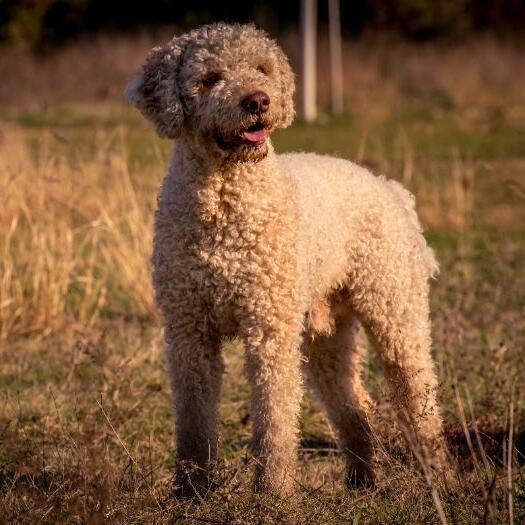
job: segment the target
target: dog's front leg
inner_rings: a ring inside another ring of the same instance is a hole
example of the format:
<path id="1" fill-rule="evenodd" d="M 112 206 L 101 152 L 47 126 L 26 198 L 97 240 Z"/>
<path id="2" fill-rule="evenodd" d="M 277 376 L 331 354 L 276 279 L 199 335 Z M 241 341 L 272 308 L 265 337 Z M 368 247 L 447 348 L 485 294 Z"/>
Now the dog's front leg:
<path id="1" fill-rule="evenodd" d="M 256 462 L 255 489 L 282 495 L 292 493 L 295 473 L 298 438 L 298 418 L 302 390 L 300 368 L 300 353 L 299 349 L 300 327 L 284 326 L 280 329 L 270 328 L 266 329 L 259 324 L 249 330 L 245 338 L 246 346 L 246 372 L 251 388 L 251 412 L 253 420 L 253 450 Z"/>
<path id="2" fill-rule="evenodd" d="M 175 408 L 177 457 L 176 488 L 180 496 L 189 497 L 205 493 L 210 485 L 209 472 L 217 457 L 218 439 L 218 409 L 221 383 L 224 366 L 220 352 L 220 338 L 199 324 L 199 319 L 205 318 L 195 314 L 182 316 L 170 324 L 169 337 L 166 349 L 166 355 Z"/>

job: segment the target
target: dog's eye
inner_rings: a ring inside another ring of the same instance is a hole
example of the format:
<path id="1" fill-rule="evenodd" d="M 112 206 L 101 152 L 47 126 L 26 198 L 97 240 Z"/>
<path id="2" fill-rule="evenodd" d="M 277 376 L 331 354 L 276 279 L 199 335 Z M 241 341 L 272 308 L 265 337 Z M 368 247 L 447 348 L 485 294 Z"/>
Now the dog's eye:
<path id="1" fill-rule="evenodd" d="M 265 75 L 268 75 L 269 73 L 269 68 L 268 68 L 264 65 L 258 65 L 256 69 L 261 73 Z"/>
<path id="2" fill-rule="evenodd" d="M 202 79 L 202 82 L 203 86 L 207 87 L 211 87 L 221 80 L 222 78 L 221 74 L 216 72 L 208 74 L 208 75 Z"/>

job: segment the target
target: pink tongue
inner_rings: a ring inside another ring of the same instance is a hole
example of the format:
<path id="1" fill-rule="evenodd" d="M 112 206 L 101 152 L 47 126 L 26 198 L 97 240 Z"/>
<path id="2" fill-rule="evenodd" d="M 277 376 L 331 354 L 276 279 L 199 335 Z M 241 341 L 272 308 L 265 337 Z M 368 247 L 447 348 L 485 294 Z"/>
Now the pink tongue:
<path id="1" fill-rule="evenodd" d="M 263 142 L 267 137 L 267 131 L 265 128 L 255 131 L 244 131 L 243 133 L 243 137 L 250 142 L 256 143 L 261 142 Z"/>

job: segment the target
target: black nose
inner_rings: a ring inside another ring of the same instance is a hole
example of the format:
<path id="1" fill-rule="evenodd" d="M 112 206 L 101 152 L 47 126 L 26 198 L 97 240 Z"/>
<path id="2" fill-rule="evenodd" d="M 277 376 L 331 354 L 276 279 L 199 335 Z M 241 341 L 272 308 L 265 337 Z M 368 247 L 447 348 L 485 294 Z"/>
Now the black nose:
<path id="1" fill-rule="evenodd" d="M 270 103 L 270 99 L 268 95 L 262 91 L 256 91 L 245 96 L 241 101 L 241 106 L 248 112 L 252 114 L 264 113 L 268 110 Z"/>

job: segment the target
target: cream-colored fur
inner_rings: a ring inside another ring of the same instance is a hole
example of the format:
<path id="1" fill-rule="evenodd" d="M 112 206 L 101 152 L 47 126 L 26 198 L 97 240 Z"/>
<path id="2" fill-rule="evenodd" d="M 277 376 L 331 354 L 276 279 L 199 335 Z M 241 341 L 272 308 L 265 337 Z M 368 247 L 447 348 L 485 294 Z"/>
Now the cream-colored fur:
<path id="1" fill-rule="evenodd" d="M 298 438 L 297 422 L 302 388 L 301 367 L 323 403 L 347 461 L 347 482 L 366 485 L 374 481 L 374 457 L 368 417 L 370 402 L 360 379 L 361 351 L 357 348 L 356 333 L 361 322 L 374 344 L 392 391 L 401 422 L 433 463 L 443 466 L 442 421 L 436 401 L 436 378 L 430 353 L 428 278 L 437 272 L 437 264 L 421 233 L 412 196 L 397 183 L 376 176 L 349 161 L 311 154 L 276 155 L 266 135 L 277 127 L 287 127 L 293 118 L 293 74 L 281 49 L 262 32 L 251 26 L 215 24 L 193 30 L 152 51 L 144 66 L 127 88 L 128 97 L 155 125 L 160 136 L 175 138 L 173 155 L 159 195 L 155 223 L 153 277 L 156 299 L 163 316 L 167 358 L 175 403 L 179 486 L 183 492 L 205 489 L 218 447 L 218 407 L 222 373 L 221 336 L 239 336 L 245 345 L 246 373 L 252 389 L 253 451 L 257 461 L 256 483 L 259 488 L 286 494 L 293 486 Z"/>

